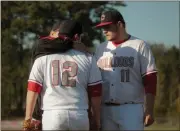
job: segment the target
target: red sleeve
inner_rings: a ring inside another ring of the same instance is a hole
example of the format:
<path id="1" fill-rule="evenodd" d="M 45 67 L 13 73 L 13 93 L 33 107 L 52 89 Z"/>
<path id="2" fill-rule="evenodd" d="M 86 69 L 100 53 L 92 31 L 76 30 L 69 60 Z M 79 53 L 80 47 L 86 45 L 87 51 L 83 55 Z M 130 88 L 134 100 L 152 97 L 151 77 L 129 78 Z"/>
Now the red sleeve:
<path id="1" fill-rule="evenodd" d="M 157 81 L 157 72 L 149 74 L 148 74 L 143 77 L 143 81 L 145 89 L 145 93 L 147 94 L 148 93 L 155 95 L 156 95 Z"/>
<path id="2" fill-rule="evenodd" d="M 102 84 L 100 83 L 101 84 L 91 85 L 93 86 L 88 86 L 88 91 L 89 97 L 97 97 L 102 95 Z"/>
<path id="3" fill-rule="evenodd" d="M 31 81 L 28 81 L 28 90 L 35 92 L 40 93 L 42 88 L 42 84 L 41 86 L 39 83 Z"/>

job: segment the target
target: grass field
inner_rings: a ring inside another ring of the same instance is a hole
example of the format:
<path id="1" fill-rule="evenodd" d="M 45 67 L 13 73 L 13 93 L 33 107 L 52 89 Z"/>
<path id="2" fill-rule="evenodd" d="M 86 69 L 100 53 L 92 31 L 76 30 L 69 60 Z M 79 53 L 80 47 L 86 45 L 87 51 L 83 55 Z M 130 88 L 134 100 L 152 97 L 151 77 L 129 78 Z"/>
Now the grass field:
<path id="1" fill-rule="evenodd" d="M 172 118 L 168 117 L 170 118 L 165 118 L 161 117 L 157 118 L 156 119 L 155 123 L 153 125 L 146 128 L 144 129 L 147 130 L 174 130 L 178 131 L 176 130 L 180 131 L 180 117 L 176 116 L 178 117 L 174 118 L 176 117 Z M 161 124 L 160 125 L 161 121 L 167 121 L 165 123 Z"/>
<path id="2" fill-rule="evenodd" d="M 180 125 L 176 124 L 177 125 L 163 124 L 154 124 L 151 126 L 144 129 L 147 130 L 163 130 L 161 131 L 168 130 L 175 130 L 178 131 L 176 130 L 180 131 Z"/>

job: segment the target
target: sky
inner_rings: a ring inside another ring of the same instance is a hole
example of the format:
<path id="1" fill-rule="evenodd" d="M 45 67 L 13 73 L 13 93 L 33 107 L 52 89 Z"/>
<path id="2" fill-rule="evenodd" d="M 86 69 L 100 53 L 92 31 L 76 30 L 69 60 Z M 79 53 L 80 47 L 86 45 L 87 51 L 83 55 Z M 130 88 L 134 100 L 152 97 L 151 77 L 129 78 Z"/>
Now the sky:
<path id="1" fill-rule="evenodd" d="M 178 47 L 180 47 L 179 36 L 180 38 L 180 25 L 179 27 L 180 21 L 180 15 L 179 2 L 161 2 L 152 1 L 150 2 L 141 1 L 137 2 L 130 1 L 128 2 L 124 2 L 128 5 L 125 7 L 119 7 L 115 9 L 117 9 L 121 12 L 127 24 L 127 29 L 128 33 L 132 35 L 142 39 L 146 41 L 161 43 L 163 43 L 169 47 L 170 46 L 174 45 Z"/>

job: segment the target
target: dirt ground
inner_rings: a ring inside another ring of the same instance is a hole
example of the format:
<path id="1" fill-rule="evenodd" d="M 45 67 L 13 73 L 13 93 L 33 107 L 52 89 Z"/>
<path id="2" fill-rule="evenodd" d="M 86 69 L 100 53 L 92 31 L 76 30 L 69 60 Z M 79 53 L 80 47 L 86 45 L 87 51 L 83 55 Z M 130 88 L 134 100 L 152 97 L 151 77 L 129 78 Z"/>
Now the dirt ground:
<path id="1" fill-rule="evenodd" d="M 18 119 L 8 120 L 2 120 L 1 123 L 1 131 L 6 130 L 7 131 L 8 130 L 9 131 L 14 130 L 18 131 L 16 130 L 21 130 L 23 118 L 16 118 Z"/>

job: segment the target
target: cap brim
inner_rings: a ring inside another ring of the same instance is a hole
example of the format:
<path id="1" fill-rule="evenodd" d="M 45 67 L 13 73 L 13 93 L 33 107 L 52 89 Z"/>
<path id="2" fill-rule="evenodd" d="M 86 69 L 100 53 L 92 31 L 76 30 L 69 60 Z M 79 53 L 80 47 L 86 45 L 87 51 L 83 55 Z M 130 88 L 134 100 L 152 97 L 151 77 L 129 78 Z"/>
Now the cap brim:
<path id="1" fill-rule="evenodd" d="M 97 28 L 101 27 L 112 24 L 114 22 L 103 22 L 95 26 Z"/>

